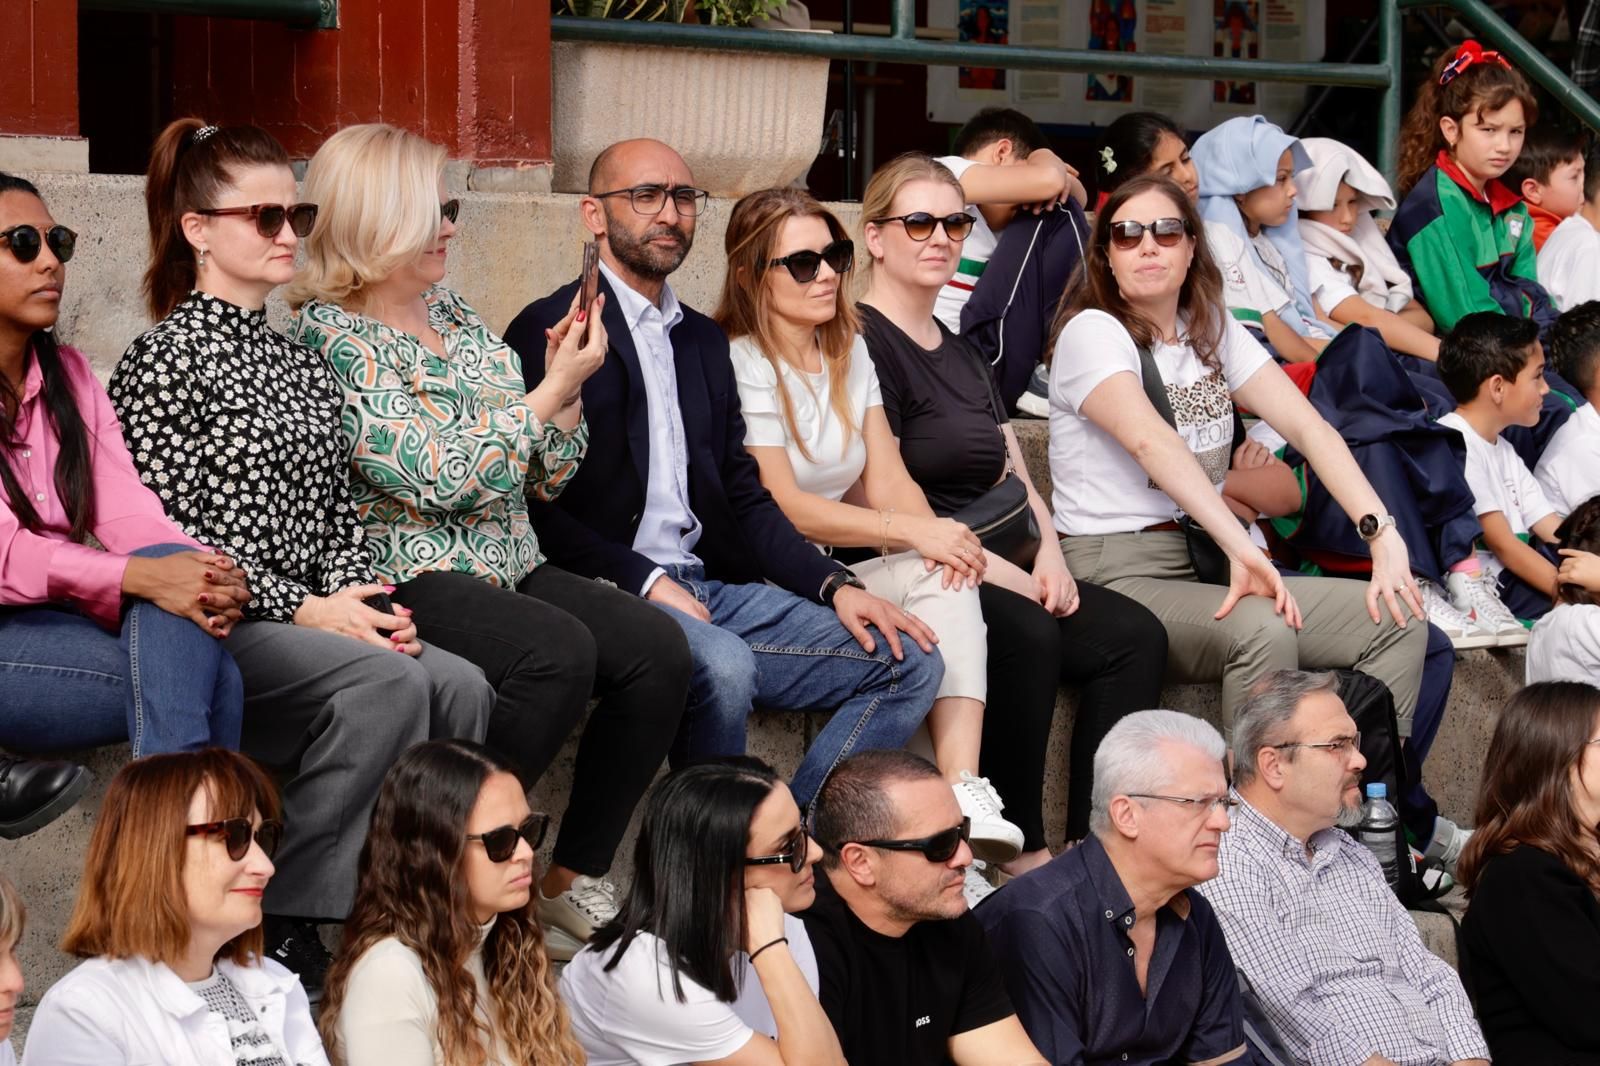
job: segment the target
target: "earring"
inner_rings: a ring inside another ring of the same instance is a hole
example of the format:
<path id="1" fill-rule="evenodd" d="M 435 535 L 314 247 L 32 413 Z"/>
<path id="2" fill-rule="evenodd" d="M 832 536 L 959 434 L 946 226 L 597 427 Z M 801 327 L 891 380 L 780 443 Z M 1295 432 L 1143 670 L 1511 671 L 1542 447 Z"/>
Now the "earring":
<path id="1" fill-rule="evenodd" d="M 206 260 L 206 249 L 202 248 L 198 250 L 197 259 L 197 269 L 204 268 Z"/>

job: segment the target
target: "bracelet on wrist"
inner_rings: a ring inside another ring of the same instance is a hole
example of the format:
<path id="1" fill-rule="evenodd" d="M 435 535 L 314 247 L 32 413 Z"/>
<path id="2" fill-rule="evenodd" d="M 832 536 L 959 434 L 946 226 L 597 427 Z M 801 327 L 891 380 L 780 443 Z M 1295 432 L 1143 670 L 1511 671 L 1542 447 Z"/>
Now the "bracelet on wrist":
<path id="1" fill-rule="evenodd" d="M 771 941 L 752 952 L 749 957 L 752 963 L 761 953 L 778 944 L 788 944 L 787 936 L 783 936 Z"/>

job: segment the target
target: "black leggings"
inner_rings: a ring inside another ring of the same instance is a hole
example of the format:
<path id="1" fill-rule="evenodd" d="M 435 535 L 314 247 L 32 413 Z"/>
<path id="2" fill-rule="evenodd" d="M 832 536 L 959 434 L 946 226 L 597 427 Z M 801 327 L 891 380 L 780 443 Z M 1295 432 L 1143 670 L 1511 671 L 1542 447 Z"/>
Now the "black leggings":
<path id="1" fill-rule="evenodd" d="M 1067 618 L 1054 619 L 1041 605 L 1008 590 L 986 583 L 979 590 L 989 636 L 988 691 L 984 720 L 981 771 L 1006 801 L 1006 816 L 1023 830 L 1025 851 L 1045 847 L 1042 805 L 1046 756 L 1058 684 L 1081 687 L 1070 747 L 1066 837 L 1070 842 L 1087 836 L 1095 751 L 1115 722 L 1131 711 L 1158 707 L 1167 654 L 1167 632 L 1152 612 L 1120 593 L 1079 581 L 1080 608 Z"/>
<path id="2" fill-rule="evenodd" d="M 692 667 L 683 630 L 668 615 L 637 597 L 545 564 L 524 578 L 514 592 L 465 573 L 431 572 L 399 585 L 392 599 L 411 609 L 421 639 L 478 665 L 497 692 L 486 742 L 518 766 L 528 787 L 546 770 L 582 716 L 592 693 L 598 700 L 578 747 L 567 811 L 562 816 L 552 861 L 580 874 L 599 876 L 608 870 L 634 810 L 667 754 L 683 712 Z"/>

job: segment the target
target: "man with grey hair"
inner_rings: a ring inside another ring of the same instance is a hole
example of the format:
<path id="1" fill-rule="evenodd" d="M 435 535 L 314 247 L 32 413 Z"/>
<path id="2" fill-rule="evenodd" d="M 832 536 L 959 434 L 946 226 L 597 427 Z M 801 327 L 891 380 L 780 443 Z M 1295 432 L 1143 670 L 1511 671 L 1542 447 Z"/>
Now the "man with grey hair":
<path id="1" fill-rule="evenodd" d="M 1440 1066 L 1487 1063 L 1488 1049 L 1456 972 L 1424 947 L 1414 922 L 1388 886 L 1375 856 L 1335 825 L 1342 813 L 1360 805 L 1359 777 L 1365 765 L 1356 727 L 1338 694 L 1334 674 L 1282 670 L 1261 678 L 1235 716 L 1233 741 L 1236 811 L 1234 826 L 1222 844 L 1219 874 L 1201 889 L 1215 908 L 1238 966 L 1249 979 L 1268 1016 L 1296 1060 L 1316 1066 Z"/>
<path id="2" fill-rule="evenodd" d="M 1110 730 L 1095 753 L 1090 838 L 989 897 L 975 912 L 1001 962 L 1013 1004 L 1029 1036 L 1052 1065 L 1188 1063 L 1203 1066 L 1249 1061 L 1233 959 L 1212 909 L 1192 887 L 1216 875 L 1219 843 L 1229 826 L 1230 797 L 1223 766 L 1225 744 L 1215 728 L 1201 719 L 1171 710 L 1145 710 L 1127 715 Z"/>

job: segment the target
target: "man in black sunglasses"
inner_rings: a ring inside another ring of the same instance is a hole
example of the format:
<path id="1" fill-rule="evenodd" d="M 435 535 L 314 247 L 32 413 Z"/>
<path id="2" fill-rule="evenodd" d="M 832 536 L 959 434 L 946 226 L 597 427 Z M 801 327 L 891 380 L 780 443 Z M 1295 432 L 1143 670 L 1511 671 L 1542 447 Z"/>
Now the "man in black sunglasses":
<path id="1" fill-rule="evenodd" d="M 972 862 L 967 820 L 936 766 L 903 750 L 861 752 L 836 766 L 821 789 L 814 810 L 813 836 L 822 847 L 824 876 L 816 880 L 817 903 L 802 915 L 816 956 L 820 980 L 820 999 L 850 1063 L 892 1063 L 898 1066 L 978 1066 L 1046 1063 L 1020 1023 L 982 928 L 966 906 L 963 869 Z"/>

